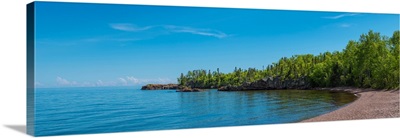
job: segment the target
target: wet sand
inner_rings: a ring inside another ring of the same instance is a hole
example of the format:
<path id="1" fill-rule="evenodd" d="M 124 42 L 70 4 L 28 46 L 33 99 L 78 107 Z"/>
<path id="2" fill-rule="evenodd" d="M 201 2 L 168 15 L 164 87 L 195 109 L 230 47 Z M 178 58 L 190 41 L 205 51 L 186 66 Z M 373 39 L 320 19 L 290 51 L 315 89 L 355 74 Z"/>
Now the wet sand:
<path id="1" fill-rule="evenodd" d="M 312 122 L 325 121 L 348 120 L 370 119 L 383 118 L 396 118 L 400 117 L 399 102 L 400 99 L 399 94 L 399 90 L 377 90 L 369 89 L 349 88 L 344 88 L 342 87 L 338 88 L 320 88 L 320 90 L 344 91 L 355 94 L 359 98 L 351 103 L 339 109 L 329 113 L 325 114 L 309 119 L 300 122 Z"/>

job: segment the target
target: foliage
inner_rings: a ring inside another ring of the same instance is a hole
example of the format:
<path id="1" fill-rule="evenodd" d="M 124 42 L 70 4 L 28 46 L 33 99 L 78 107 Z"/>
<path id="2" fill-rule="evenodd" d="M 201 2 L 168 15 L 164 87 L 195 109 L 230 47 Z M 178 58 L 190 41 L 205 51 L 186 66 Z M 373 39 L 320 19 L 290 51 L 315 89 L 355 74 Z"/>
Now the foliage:
<path id="1" fill-rule="evenodd" d="M 190 71 L 186 74 L 182 74 L 178 79 L 179 85 L 188 86 L 194 88 L 217 88 L 223 86 L 238 86 L 244 83 L 253 82 L 266 77 L 280 77 L 282 81 L 287 80 L 296 79 L 300 77 L 308 77 L 313 87 L 324 87 L 351 86 L 369 88 L 383 88 L 392 89 L 399 88 L 399 44 L 400 42 L 399 37 L 400 31 L 395 31 L 391 37 L 381 36 L 380 33 L 370 31 L 366 34 L 362 34 L 358 41 L 349 41 L 346 47 L 343 51 L 325 52 L 318 55 L 304 54 L 306 55 L 295 55 L 291 57 L 283 57 L 278 62 L 268 65 L 267 68 L 260 70 L 253 68 L 243 69 L 239 68 L 235 68 L 233 72 L 229 73 L 221 73 L 217 67 L 217 71 L 196 70 Z"/>

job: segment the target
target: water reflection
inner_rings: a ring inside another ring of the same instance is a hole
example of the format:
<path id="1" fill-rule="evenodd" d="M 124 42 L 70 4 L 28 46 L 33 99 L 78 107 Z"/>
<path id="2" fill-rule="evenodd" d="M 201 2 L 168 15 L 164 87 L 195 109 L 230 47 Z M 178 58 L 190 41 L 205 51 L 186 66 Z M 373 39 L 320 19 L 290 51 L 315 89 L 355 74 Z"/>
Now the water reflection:
<path id="1" fill-rule="evenodd" d="M 279 91 L 275 90 L 267 91 L 253 91 L 221 92 L 214 90 L 209 90 L 205 92 L 195 92 L 183 93 L 167 90 L 144 91 L 130 88 L 59 88 L 55 89 L 37 89 L 35 96 L 35 134 L 43 136 L 48 135 L 97 133 L 104 132 L 115 132 L 170 129 L 228 126 L 285 123 L 296 122 L 322 114 L 336 109 L 352 101 L 356 98 L 353 94 L 322 91 L 293 91 L 289 90 Z"/>
<path id="2" fill-rule="evenodd" d="M 348 93 L 340 92 L 319 91 L 309 90 L 280 90 L 258 91 L 248 91 L 226 92 L 222 92 L 214 90 L 210 90 L 206 92 L 190 93 L 179 93 L 180 107 L 184 114 L 188 115 L 192 119 L 197 121 L 188 121 L 189 125 L 187 126 L 214 126 L 211 124 L 219 124 L 215 126 L 232 125 L 259 124 L 286 123 L 289 122 L 296 122 L 306 118 L 310 118 L 336 109 L 355 100 L 356 96 Z"/>

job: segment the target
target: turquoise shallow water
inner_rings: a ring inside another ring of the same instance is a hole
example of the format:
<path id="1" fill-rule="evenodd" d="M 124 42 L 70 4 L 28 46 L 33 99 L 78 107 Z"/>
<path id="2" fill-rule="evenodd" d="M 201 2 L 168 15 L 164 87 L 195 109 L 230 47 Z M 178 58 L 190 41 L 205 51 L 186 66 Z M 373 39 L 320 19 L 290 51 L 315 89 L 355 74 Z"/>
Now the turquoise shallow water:
<path id="1" fill-rule="evenodd" d="M 105 88 L 40 88 L 35 90 L 35 135 L 39 136 L 56 135 L 98 133 L 117 132 L 192 128 L 267 124 L 286 123 L 291 123 L 314 117 L 337 109 L 357 99 L 353 94 L 324 91 L 302 90 L 281 90 L 259 91 L 235 92 L 220 92 L 216 90 L 210 90 L 203 92 L 180 93 L 173 90 L 165 90 L 143 91 L 136 88 L 124 87 L 109 87 Z"/>

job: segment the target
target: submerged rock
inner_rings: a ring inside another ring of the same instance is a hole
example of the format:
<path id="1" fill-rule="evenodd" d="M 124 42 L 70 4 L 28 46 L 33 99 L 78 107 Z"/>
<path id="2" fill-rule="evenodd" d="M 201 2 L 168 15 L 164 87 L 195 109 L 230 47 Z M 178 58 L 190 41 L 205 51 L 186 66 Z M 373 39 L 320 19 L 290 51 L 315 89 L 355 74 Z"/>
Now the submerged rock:
<path id="1" fill-rule="evenodd" d="M 148 84 L 144 86 L 142 86 L 141 90 L 174 90 L 178 88 L 178 84 Z"/>

